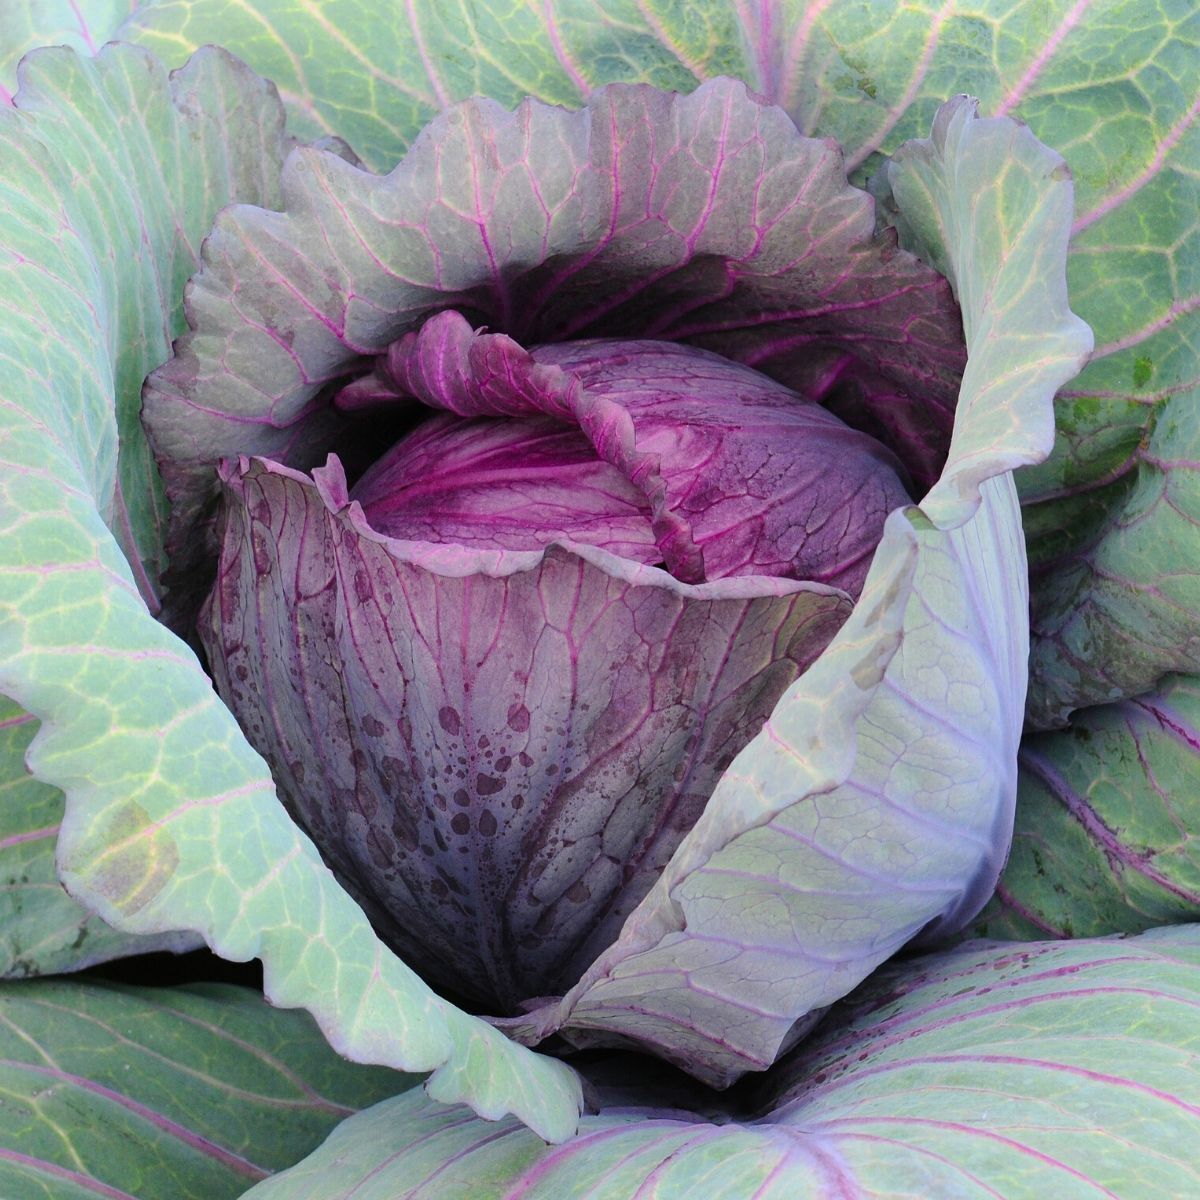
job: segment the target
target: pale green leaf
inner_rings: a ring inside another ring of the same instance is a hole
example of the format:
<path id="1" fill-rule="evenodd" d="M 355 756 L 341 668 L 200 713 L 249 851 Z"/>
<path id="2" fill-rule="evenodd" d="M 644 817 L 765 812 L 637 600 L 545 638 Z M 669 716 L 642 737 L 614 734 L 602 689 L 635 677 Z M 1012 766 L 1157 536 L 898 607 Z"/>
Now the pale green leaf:
<path id="1" fill-rule="evenodd" d="M 648 1196 L 720 1200 L 822 1200 L 830 1196 L 895 1200 L 1025 1200 L 1040 1195 L 1072 1200 L 1189 1196 L 1200 1190 L 1194 1135 L 1200 1104 L 1200 927 L 1158 930 L 1137 939 L 970 947 L 888 968 L 836 1011 L 810 1047 L 778 1068 L 767 1116 L 718 1124 L 626 1108 L 586 1117 L 575 1140 L 547 1148 L 513 1120 L 491 1125 L 432 1106 L 416 1091 L 347 1119 L 304 1163 L 249 1190 L 249 1200 L 412 1200 L 429 1197 L 481 1200 L 587 1200 Z"/>
<path id="2" fill-rule="evenodd" d="M 0 576 L 0 688 L 43 723 L 27 754 L 32 771 L 68 797 L 57 856 L 65 884 L 111 923 L 136 934 L 192 929 L 233 960 L 261 956 L 272 1001 L 312 1009 L 336 1048 L 351 1058 L 418 1071 L 446 1066 L 441 1095 L 474 1096 L 489 1115 L 513 1108 L 548 1137 L 566 1137 L 578 1117 L 579 1087 L 570 1070 L 512 1045 L 495 1031 L 444 1004 L 378 943 L 362 913 L 335 882 L 275 798 L 268 771 L 217 698 L 191 652 L 150 617 L 112 532 L 157 540 L 157 522 L 134 501 L 153 506 L 149 460 L 137 421 L 142 377 L 164 356 L 181 312 L 182 288 L 216 209 L 232 198 L 269 202 L 278 180 L 282 116 L 267 85 L 220 51 L 204 52 L 172 80 L 146 50 L 120 47 L 89 61 L 67 50 L 42 51 L 25 62 L 16 112 L 0 112 L 0 171 L 7 207 L 2 240 L 8 287 L 1 293 L 0 360 L 6 364 L 0 413 L 0 526 L 6 569 Z M 465 1064 L 509 1059 L 504 1072 L 470 1071 Z"/>
<path id="3" fill-rule="evenodd" d="M 307 1014 L 275 1010 L 251 989 L 213 984 L 182 988 L 134 988 L 83 981 L 27 981 L 0 985 L 0 1193 L 10 1200 L 73 1200 L 94 1197 L 116 1200 L 231 1200 L 260 1180 L 297 1162 L 350 1113 L 411 1087 L 416 1080 L 385 1069 L 352 1065 L 335 1055 Z"/>
<path id="4" fill-rule="evenodd" d="M 201 943 L 196 935 L 172 933 L 148 937 L 120 933 L 69 896 L 58 881 L 55 866 L 55 846 L 65 805 L 61 791 L 34 778 L 25 767 L 24 753 L 37 729 L 37 721 L 10 701 L 0 697 L 0 977 L 25 977 L 78 970 L 116 957 L 149 951 L 191 949 Z"/>
<path id="5" fill-rule="evenodd" d="M 111 36 L 114 30 L 137 10 L 140 0 L 21 0 L 0 6 L 0 103 L 9 101 L 15 88 L 16 69 L 20 58 L 34 48 L 47 45 L 66 45 L 82 53 L 94 54 Z"/>

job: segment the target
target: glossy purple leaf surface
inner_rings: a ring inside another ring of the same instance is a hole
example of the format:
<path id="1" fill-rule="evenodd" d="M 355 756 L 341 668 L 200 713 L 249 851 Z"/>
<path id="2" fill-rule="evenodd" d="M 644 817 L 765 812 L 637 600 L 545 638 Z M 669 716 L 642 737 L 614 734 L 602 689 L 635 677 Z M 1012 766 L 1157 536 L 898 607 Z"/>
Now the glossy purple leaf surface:
<path id="1" fill-rule="evenodd" d="M 784 690 L 823 649 L 850 609 L 844 593 L 822 585 L 763 578 L 724 579 L 696 586 L 600 550 L 552 546 L 544 551 L 497 551 L 390 539 L 372 530 L 349 498 L 336 459 L 313 480 L 263 459 L 227 468 L 225 534 L 218 584 L 202 621 L 202 633 L 219 689 L 268 761 L 284 797 L 383 935 L 436 983 L 485 1007 L 512 1011 L 525 999 L 563 991 L 613 938 L 700 814 L 723 770 L 763 723 Z"/>

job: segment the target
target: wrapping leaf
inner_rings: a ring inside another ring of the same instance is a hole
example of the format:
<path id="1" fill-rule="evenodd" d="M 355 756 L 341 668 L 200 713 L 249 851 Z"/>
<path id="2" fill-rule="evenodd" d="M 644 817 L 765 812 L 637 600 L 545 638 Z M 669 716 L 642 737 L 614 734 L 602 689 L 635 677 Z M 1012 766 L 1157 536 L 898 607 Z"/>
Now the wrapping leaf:
<path id="1" fill-rule="evenodd" d="M 220 577 L 202 628 L 218 685 L 254 743 L 268 753 L 284 796 L 384 936 L 444 989 L 511 1011 L 527 998 L 565 989 L 612 938 L 698 816 L 725 764 L 758 730 L 786 686 L 819 655 L 851 606 L 835 589 L 780 580 L 731 579 L 693 586 L 598 550 L 484 551 L 390 539 L 373 531 L 346 499 L 344 479 L 334 467 L 317 472 L 317 480 L 259 459 L 227 471 L 227 514 Z"/>
<path id="2" fill-rule="evenodd" d="M 148 368 L 163 359 L 180 319 L 181 289 L 215 209 L 232 197 L 272 201 L 282 146 L 282 114 L 270 87 L 222 51 L 204 52 L 172 80 L 145 50 L 112 46 L 92 61 L 55 49 L 26 59 L 15 111 L 0 111 L 0 174 L 10 203 L 2 237 L 11 262 L 0 354 L 25 368 L 5 374 L 0 439 L 4 467 L 0 509 L 6 571 L 0 573 L 0 689 L 42 722 L 27 755 L 32 772 L 67 796 L 57 860 L 66 885 L 111 924 L 137 934 L 193 929 L 230 959 L 262 958 L 271 1000 L 312 1009 L 335 1046 L 349 1056 L 412 1070 L 445 1069 L 433 1085 L 448 1099 L 470 1095 L 480 1111 L 495 1116 L 514 1107 L 548 1136 L 563 1137 L 575 1127 L 579 1084 L 563 1065 L 537 1059 L 434 997 L 374 936 L 365 919 L 277 803 L 268 772 L 215 695 L 192 653 L 150 617 L 134 577 L 161 552 L 152 471 L 137 419 L 140 385 Z"/>
<path id="3" fill-rule="evenodd" d="M 1043 1193 L 1069 1197 L 1189 1195 L 1198 1185 L 1192 1135 L 1200 1100 L 1196 1069 L 1200 937 L 1194 925 L 1124 939 L 970 947 L 888 968 L 839 1009 L 807 1050 L 776 1068 L 778 1093 L 770 1116 L 714 1123 L 623 1106 L 585 1118 L 576 1139 L 548 1149 L 512 1120 L 494 1126 L 431 1106 L 415 1091 L 348 1119 L 308 1160 L 247 1192 L 249 1200 L 400 1200 L 420 1196 L 573 1200 L 596 1196 L 699 1195 L 716 1200 L 888 1196 L 974 1196 L 1016 1200 Z"/>

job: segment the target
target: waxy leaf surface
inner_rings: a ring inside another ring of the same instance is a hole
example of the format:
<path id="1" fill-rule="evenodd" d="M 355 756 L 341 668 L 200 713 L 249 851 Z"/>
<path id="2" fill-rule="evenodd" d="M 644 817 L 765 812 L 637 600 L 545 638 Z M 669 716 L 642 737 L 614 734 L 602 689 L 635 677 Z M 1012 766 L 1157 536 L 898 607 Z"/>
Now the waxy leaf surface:
<path id="1" fill-rule="evenodd" d="M 11 1200 L 231 1200 L 262 1179 L 297 1162 L 351 1113 L 412 1086 L 416 1080 L 386 1069 L 353 1065 L 335 1055 L 308 1014 L 275 1009 L 251 989 L 213 983 L 181 988 L 136 988 L 87 980 L 40 980 L 0 983 L 0 1193 Z"/>
<path id="2" fill-rule="evenodd" d="M 10 701 L 0 698 L 0 977 L 13 978 L 75 971 L 123 955 L 166 949 L 179 950 L 202 944 L 196 934 L 167 933 L 153 937 L 120 933 L 67 894 L 58 880 L 55 864 L 55 848 L 65 805 L 61 791 L 32 777 L 25 764 L 25 752 L 37 729 L 37 721 Z"/>
<path id="3" fill-rule="evenodd" d="M 800 1200 L 940 1197 L 1021 1200 L 1040 1194 L 1082 1200 L 1194 1194 L 1200 1184 L 1192 1137 L 1200 1107 L 1196 1010 L 1200 1002 L 1200 929 L 1190 925 L 1122 939 L 970 946 L 887 968 L 836 1009 L 808 1047 L 776 1068 L 770 1116 L 713 1123 L 626 1106 L 585 1117 L 576 1139 L 548 1149 L 512 1120 L 489 1126 L 462 1113 L 433 1108 L 415 1091 L 350 1118 L 308 1160 L 249 1191 L 250 1200 L 402 1200 L 433 1196 L 505 1200 L 580 1200 L 603 1196 L 704 1196 L 706 1200 Z"/>
<path id="4" fill-rule="evenodd" d="M 66 886 L 112 924 L 133 933 L 193 930 L 230 959 L 263 958 L 268 993 L 278 1005 L 311 1007 L 333 1044 L 348 1056 L 411 1070 L 446 1069 L 435 1084 L 449 1100 L 470 1096 L 490 1116 L 517 1109 L 547 1136 L 563 1137 L 575 1127 L 579 1087 L 569 1069 L 531 1055 L 439 1000 L 377 942 L 365 919 L 276 801 L 269 774 L 211 688 L 192 653 L 151 617 L 154 571 L 161 549 L 152 467 L 138 421 L 141 380 L 165 356 L 182 319 L 182 287 L 217 208 L 232 199 L 274 202 L 282 147 L 282 113 L 270 87 L 222 51 L 204 51 L 172 79 L 144 49 L 111 46 L 93 61 L 66 50 L 46 50 L 26 60 L 15 110 L 0 112 L 0 175 L 8 209 L 1 235 L 8 285 L 1 295 L 0 358 L 6 365 L 0 414 L 0 527 L 6 568 L 0 575 L 0 689 L 42 722 L 27 757 L 34 774 L 67 796 L 57 861 Z"/>

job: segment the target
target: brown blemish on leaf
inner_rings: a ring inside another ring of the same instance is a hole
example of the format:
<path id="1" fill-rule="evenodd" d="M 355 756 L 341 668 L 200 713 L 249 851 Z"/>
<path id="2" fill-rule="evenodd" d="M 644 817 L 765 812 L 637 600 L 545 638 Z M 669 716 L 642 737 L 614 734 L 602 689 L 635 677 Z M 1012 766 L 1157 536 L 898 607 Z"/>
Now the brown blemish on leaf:
<path id="1" fill-rule="evenodd" d="M 863 690 L 871 690 L 879 684 L 892 657 L 892 648 L 887 642 L 873 646 L 850 670 L 851 677 L 856 686 Z"/>
<path id="2" fill-rule="evenodd" d="M 154 828 L 149 815 L 140 804 L 129 800 L 106 821 L 100 840 L 109 848 L 97 856 L 91 871 L 90 884 L 127 916 L 136 914 L 161 892 L 178 867 L 179 853 L 175 840 L 164 828 Z"/>

